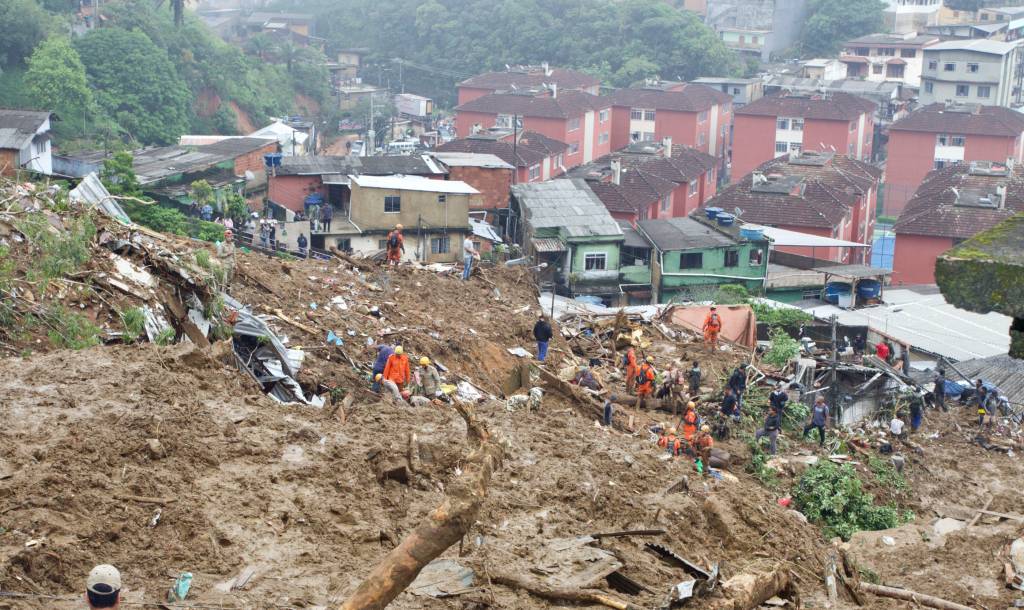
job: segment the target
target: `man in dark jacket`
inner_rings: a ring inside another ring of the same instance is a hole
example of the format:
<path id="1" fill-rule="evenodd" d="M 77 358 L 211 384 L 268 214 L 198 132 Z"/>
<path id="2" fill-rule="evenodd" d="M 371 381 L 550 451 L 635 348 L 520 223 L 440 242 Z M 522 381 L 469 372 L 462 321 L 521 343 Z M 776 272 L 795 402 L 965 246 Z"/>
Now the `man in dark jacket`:
<path id="1" fill-rule="evenodd" d="M 945 412 L 947 409 L 945 402 L 946 397 L 945 388 L 946 383 L 945 370 L 939 367 L 934 380 L 933 397 L 935 402 L 935 406 Z"/>
<path id="2" fill-rule="evenodd" d="M 694 360 L 692 368 L 688 371 L 688 377 L 689 393 L 691 398 L 695 398 L 699 394 L 702 377 L 702 373 L 699 362 L 695 361 Z"/>
<path id="3" fill-rule="evenodd" d="M 376 351 L 376 357 L 372 369 L 372 378 L 375 380 L 372 387 L 373 392 L 380 392 L 381 386 L 376 380 L 376 376 L 383 373 L 387 362 L 390 356 L 394 353 L 394 348 L 390 345 L 386 344 L 382 344 L 370 348 Z"/>
<path id="4" fill-rule="evenodd" d="M 747 380 L 745 367 L 741 365 L 736 367 L 728 381 L 728 385 L 735 396 L 738 406 L 742 406 L 742 399 L 745 392 Z"/>
<path id="5" fill-rule="evenodd" d="M 541 362 L 545 361 L 550 340 L 553 334 L 552 328 L 550 324 L 545 318 L 543 312 L 541 312 L 533 329 L 533 334 L 537 343 L 537 359 Z"/>
<path id="6" fill-rule="evenodd" d="M 779 431 L 781 427 L 781 421 L 780 416 L 775 407 L 770 407 L 768 415 L 766 417 L 764 427 L 756 432 L 755 437 L 755 443 L 765 436 L 769 437 L 769 454 L 775 456 L 777 448 L 777 439 Z"/>
<path id="7" fill-rule="evenodd" d="M 783 417 L 789 397 L 787 392 L 785 391 L 783 383 L 779 382 L 769 396 L 770 406 L 775 409 L 780 419 Z"/>
<path id="8" fill-rule="evenodd" d="M 731 417 L 737 421 L 740 421 L 740 409 L 735 395 L 730 387 L 726 387 L 724 391 L 724 395 L 722 399 L 720 408 L 723 415 L 729 417 Z"/>

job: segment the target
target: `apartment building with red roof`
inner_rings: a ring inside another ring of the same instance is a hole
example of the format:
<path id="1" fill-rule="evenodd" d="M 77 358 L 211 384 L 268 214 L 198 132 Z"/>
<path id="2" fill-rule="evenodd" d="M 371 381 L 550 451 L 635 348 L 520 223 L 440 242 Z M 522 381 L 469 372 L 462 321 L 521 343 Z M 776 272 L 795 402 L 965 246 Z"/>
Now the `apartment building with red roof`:
<path id="1" fill-rule="evenodd" d="M 895 245 L 892 281 L 901 284 L 935 284 L 935 264 L 939 255 L 978 233 L 989 229 L 1017 213 L 1024 212 L 1024 177 L 1008 164 L 983 161 L 947 165 L 928 174 L 906 206 L 895 224 Z"/>
<path id="2" fill-rule="evenodd" d="M 607 98 L 581 91 L 563 91 L 553 88 L 544 90 L 515 93 L 494 93 L 473 99 L 456 107 L 455 127 L 457 135 L 464 138 L 493 127 L 514 130 L 530 130 L 568 145 L 563 157 L 564 167 L 570 168 L 590 161 L 610 152 L 611 118 L 611 103 Z"/>
<path id="3" fill-rule="evenodd" d="M 654 87 L 619 89 L 608 96 L 612 103 L 612 121 L 611 146 L 615 151 L 635 142 L 650 141 L 659 142 L 669 136 L 675 144 L 688 146 L 721 159 L 723 169 L 728 158 L 728 148 L 732 119 L 732 97 L 705 85 L 681 83 L 673 83 L 669 88 Z"/>
<path id="4" fill-rule="evenodd" d="M 736 110 L 734 124 L 731 177 L 733 181 L 745 179 L 746 175 L 765 162 L 794 152 L 807 151 L 829 152 L 865 161 L 871 158 L 874 129 L 874 113 L 878 105 L 866 99 L 848 94 L 836 92 L 821 94 L 788 94 L 765 96 Z"/>
<path id="5" fill-rule="evenodd" d="M 695 148 L 672 144 L 671 138 L 666 138 L 661 142 L 639 142 L 570 171 L 566 177 L 585 179 L 604 204 L 614 218 L 634 224 L 642 220 L 686 216 L 716 193 L 717 159 Z"/>
<path id="6" fill-rule="evenodd" d="M 600 80 L 590 75 L 573 70 L 561 68 L 553 68 L 545 64 L 540 65 L 510 66 L 504 71 L 489 72 L 474 76 L 457 84 L 459 106 L 477 98 L 494 93 L 525 91 L 550 87 L 557 87 L 559 91 L 581 91 L 596 95 L 600 94 Z"/>
<path id="7" fill-rule="evenodd" d="M 881 170 L 867 163 L 843 155 L 808 150 L 767 161 L 735 183 L 721 191 L 702 207 L 718 207 L 729 213 L 739 210 L 742 220 L 748 223 L 777 227 L 798 232 L 867 244 L 873 232 L 878 188 L 882 174 Z M 864 263 L 870 260 L 867 248 L 831 248 L 779 247 L 783 251 L 845 263 Z"/>
<path id="8" fill-rule="evenodd" d="M 963 162 L 986 161 L 1005 163 L 1011 160 L 1016 163 L 1024 161 L 1024 115 L 1009 108 L 998 106 L 964 105 L 936 103 L 920 108 L 890 126 L 885 178 L 884 210 L 886 214 L 899 215 L 913 196 L 924 179 L 932 170 Z"/>
<path id="9" fill-rule="evenodd" d="M 442 144 L 435 149 L 439 152 L 454 152 L 492 154 L 516 168 L 516 183 L 538 182 L 555 178 L 564 173 L 564 155 L 568 147 L 565 143 L 532 131 L 515 132 L 503 129 L 490 129 Z"/>

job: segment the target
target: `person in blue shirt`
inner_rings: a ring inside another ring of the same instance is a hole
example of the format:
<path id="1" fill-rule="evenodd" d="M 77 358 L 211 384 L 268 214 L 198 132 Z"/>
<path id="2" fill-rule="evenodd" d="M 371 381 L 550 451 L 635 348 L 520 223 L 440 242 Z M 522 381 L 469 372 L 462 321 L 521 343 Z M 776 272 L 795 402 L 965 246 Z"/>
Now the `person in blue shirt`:
<path id="1" fill-rule="evenodd" d="M 829 416 L 829 407 L 825 404 L 825 400 L 823 396 L 818 396 L 816 399 L 811 411 L 811 421 L 803 427 L 803 437 L 807 438 L 811 429 L 817 429 L 819 436 L 819 446 L 823 447 L 825 438 L 825 429 L 827 425 Z"/>
<path id="2" fill-rule="evenodd" d="M 746 388 L 747 380 L 745 366 L 741 365 L 736 367 L 728 381 L 728 385 L 735 397 L 738 405 L 742 406 L 742 398 Z"/>
<path id="3" fill-rule="evenodd" d="M 200 213 L 201 219 L 207 221 L 212 221 L 213 217 L 213 208 L 210 204 L 206 204 L 201 208 Z"/>
<path id="4" fill-rule="evenodd" d="M 299 254 L 304 257 L 306 256 L 308 245 L 308 241 L 306 236 L 301 232 L 297 239 L 297 243 Z"/>
<path id="5" fill-rule="evenodd" d="M 722 414 L 728 417 L 732 417 L 736 421 L 740 421 L 740 408 L 737 399 L 732 390 L 731 387 L 726 387 L 724 391 L 724 396 L 722 400 L 720 409 Z"/>
<path id="6" fill-rule="evenodd" d="M 379 392 L 382 386 L 376 380 L 377 374 L 382 374 L 384 370 L 389 357 L 395 352 L 393 346 L 386 344 L 379 344 L 370 348 L 376 351 L 376 358 L 373 364 L 372 371 L 372 377 L 374 380 L 372 387 L 373 392 Z"/>

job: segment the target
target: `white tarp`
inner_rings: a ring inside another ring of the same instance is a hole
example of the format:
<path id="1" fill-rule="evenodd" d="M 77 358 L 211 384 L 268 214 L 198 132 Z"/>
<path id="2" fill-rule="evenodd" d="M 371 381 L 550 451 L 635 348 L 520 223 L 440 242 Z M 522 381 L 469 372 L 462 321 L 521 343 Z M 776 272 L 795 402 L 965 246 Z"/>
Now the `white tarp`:
<path id="1" fill-rule="evenodd" d="M 854 247 L 867 248 L 868 244 L 831 238 L 773 227 L 744 224 L 742 228 L 760 230 L 772 241 L 774 246 L 803 247 Z"/>

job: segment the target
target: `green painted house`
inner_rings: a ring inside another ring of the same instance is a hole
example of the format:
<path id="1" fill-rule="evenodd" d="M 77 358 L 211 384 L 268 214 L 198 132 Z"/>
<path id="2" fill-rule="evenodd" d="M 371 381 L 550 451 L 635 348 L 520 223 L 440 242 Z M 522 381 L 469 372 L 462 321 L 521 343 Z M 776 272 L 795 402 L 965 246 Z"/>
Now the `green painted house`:
<path id="1" fill-rule="evenodd" d="M 766 238 L 748 239 L 742 236 L 738 226 L 722 226 L 701 216 L 695 216 L 641 221 L 636 228 L 653 246 L 651 257 L 652 289 L 652 303 L 666 303 L 675 300 L 703 300 L 710 289 L 723 284 L 740 284 L 753 293 L 762 292 L 767 272 L 769 243 Z"/>
<path id="2" fill-rule="evenodd" d="M 522 244 L 525 253 L 535 258 L 537 263 L 548 263 L 541 275 L 541 282 L 553 284 L 557 293 L 568 297 L 587 296 L 599 297 L 605 304 L 614 306 L 629 302 L 629 292 L 650 292 L 650 268 L 638 263 L 631 249 L 626 260 L 622 259 L 622 250 L 627 238 L 622 228 L 583 180 L 569 179 L 513 185 L 513 214 L 516 224 L 518 241 Z M 643 242 L 631 234 L 631 245 L 643 247 Z M 628 277 L 624 279 L 624 261 Z"/>

